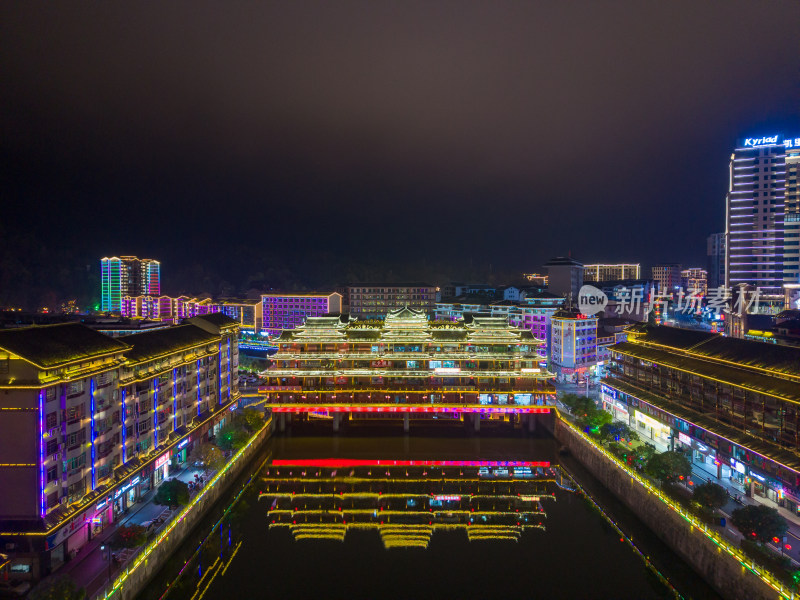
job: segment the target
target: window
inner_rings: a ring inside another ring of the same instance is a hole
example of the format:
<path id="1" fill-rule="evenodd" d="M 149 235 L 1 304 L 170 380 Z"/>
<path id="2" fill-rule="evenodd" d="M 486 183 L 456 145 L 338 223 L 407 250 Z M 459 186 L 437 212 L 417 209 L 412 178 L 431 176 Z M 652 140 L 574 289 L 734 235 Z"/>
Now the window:
<path id="1" fill-rule="evenodd" d="M 57 412 L 54 411 L 46 415 L 46 429 L 49 430 L 57 427 Z"/>
<path id="2" fill-rule="evenodd" d="M 54 467 L 49 468 L 47 472 L 47 482 L 51 482 L 57 480 L 58 478 L 58 470 L 57 466 L 52 466 Z"/>

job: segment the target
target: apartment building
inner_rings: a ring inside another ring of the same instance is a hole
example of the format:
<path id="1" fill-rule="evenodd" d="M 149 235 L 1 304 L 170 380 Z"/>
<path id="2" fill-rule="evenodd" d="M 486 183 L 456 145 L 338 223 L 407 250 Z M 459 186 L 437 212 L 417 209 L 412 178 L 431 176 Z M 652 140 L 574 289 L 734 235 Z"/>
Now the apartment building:
<path id="1" fill-rule="evenodd" d="M 193 442 L 207 435 L 224 420 L 227 408 L 238 402 L 238 324 L 222 314 L 192 318 L 184 325 L 113 338 L 77 323 L 0 330 L 0 490 L 0 543 L 35 580 L 51 571 L 110 523 L 183 461 Z"/>

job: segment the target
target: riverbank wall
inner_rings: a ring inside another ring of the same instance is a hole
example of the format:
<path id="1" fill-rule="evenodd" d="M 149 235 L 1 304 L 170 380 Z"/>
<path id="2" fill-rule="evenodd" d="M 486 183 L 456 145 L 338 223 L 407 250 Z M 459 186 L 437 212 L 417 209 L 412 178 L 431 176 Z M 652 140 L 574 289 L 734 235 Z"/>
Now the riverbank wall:
<path id="1" fill-rule="evenodd" d="M 586 469 L 624 504 L 663 541 L 724 597 L 733 600 L 770 600 L 800 597 L 783 588 L 779 582 L 765 580 L 768 576 L 755 565 L 736 556 L 737 550 L 715 539 L 704 531 L 705 526 L 688 518 L 673 507 L 654 489 L 638 479 L 570 424 L 557 416 L 552 423 L 554 436 Z"/>
<path id="2" fill-rule="evenodd" d="M 203 488 L 181 512 L 138 554 L 127 564 L 117 576 L 113 583 L 93 596 L 93 600 L 133 600 L 159 571 L 170 557 L 180 546 L 186 537 L 203 518 L 214 504 L 229 488 L 256 454 L 263 449 L 273 430 L 273 423 L 271 415 L 262 427 Z"/>

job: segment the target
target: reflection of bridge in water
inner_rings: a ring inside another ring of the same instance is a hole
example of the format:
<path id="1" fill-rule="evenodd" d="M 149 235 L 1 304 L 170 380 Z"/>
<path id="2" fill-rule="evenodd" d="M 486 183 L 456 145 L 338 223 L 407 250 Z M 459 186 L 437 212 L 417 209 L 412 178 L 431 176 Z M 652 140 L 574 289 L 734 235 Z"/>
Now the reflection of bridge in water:
<path id="1" fill-rule="evenodd" d="M 567 475 L 558 467 L 546 462 L 504 461 L 373 461 L 337 460 L 275 460 L 264 473 L 265 489 L 258 498 L 268 504 L 269 528 L 284 527 L 290 530 L 295 540 L 324 539 L 343 541 L 347 532 L 353 529 L 373 529 L 378 531 L 385 547 L 427 547 L 434 531 L 464 530 L 470 541 L 489 540 L 518 541 L 524 530 L 545 529 L 546 513 L 542 502 L 555 501 L 555 488 L 574 489 Z"/>

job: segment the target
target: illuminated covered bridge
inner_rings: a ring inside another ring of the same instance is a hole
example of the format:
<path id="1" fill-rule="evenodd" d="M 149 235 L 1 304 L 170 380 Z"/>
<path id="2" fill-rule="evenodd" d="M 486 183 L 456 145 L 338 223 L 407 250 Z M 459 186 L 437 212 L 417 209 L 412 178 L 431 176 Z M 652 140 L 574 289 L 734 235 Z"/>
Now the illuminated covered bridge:
<path id="1" fill-rule="evenodd" d="M 461 419 L 465 414 L 510 420 L 533 413 L 549 412 L 555 392 L 551 382 L 553 375 L 540 366 L 537 348 L 544 343 L 527 330 L 510 327 L 504 318 L 475 316 L 453 322 L 429 320 L 424 313 L 405 307 L 388 313 L 385 320 L 358 320 L 340 316 L 308 318 L 304 326 L 283 333 L 277 341 L 278 350 L 266 384 L 258 389 L 264 403 L 276 413 L 301 413 L 337 417 L 347 412 L 362 417 L 404 416 L 407 424 L 409 415 Z"/>

